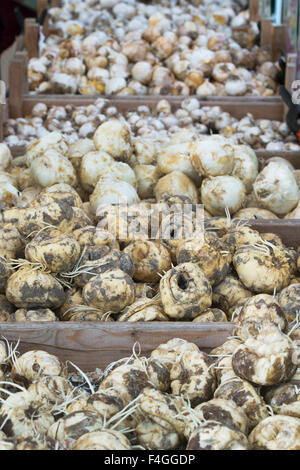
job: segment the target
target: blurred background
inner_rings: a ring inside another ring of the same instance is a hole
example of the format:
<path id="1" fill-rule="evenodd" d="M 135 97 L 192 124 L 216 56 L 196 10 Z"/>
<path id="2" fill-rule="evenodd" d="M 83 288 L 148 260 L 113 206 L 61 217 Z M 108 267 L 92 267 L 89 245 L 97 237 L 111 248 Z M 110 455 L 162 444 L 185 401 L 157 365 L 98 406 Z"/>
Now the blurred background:
<path id="1" fill-rule="evenodd" d="M 13 44 L 16 36 L 22 33 L 22 23 L 25 18 L 30 17 L 36 17 L 37 0 L 0 0 L 0 54 Z M 282 24 L 282 22 L 290 25 L 290 36 L 291 48 L 297 50 L 298 46 L 298 35 L 300 28 L 300 0 L 260 0 L 260 14 L 261 18 L 268 18 L 272 17 L 275 24 Z M 249 1 L 243 0 L 242 4 L 246 6 Z M 242 0 L 235 0 L 240 4 Z M 188 1 L 195 2 L 192 0 L 185 0 Z M 200 3 L 202 0 L 196 0 Z M 174 4 L 177 2 L 174 0 Z"/>
<path id="2" fill-rule="evenodd" d="M 0 0 L 0 53 L 12 45 L 17 35 L 21 34 L 22 28 L 22 19 L 25 18 L 35 16 L 36 12 L 37 0 Z"/>

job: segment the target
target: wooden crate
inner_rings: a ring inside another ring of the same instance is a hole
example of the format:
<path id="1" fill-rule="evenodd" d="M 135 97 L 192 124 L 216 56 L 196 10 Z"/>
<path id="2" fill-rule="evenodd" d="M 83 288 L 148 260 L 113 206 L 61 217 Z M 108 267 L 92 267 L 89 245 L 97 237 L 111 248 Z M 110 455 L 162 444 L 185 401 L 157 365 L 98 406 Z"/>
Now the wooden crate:
<path id="1" fill-rule="evenodd" d="M 83 97 L 71 95 L 64 95 L 52 97 L 48 95 L 41 95 L 37 96 L 29 96 L 24 99 L 24 106 L 21 116 L 25 116 L 30 115 L 33 107 L 37 102 L 42 102 L 50 106 L 72 104 L 75 106 L 93 104 L 98 97 Z M 249 100 L 249 104 L 247 108 L 247 112 L 252 112 L 256 119 L 264 118 L 265 119 L 272 119 L 283 120 L 284 114 L 284 107 L 279 97 L 277 107 L 266 102 L 264 106 L 259 105 L 253 100 Z M 140 105 L 147 105 L 152 110 L 154 110 L 159 99 L 149 96 L 147 97 L 123 98 L 117 97 L 109 99 L 110 103 L 117 108 L 119 112 L 124 113 L 134 110 Z M 261 150 L 257 150 L 256 153 L 261 163 L 275 156 L 279 155 L 291 162 L 296 169 L 300 169 L 300 152 L 290 151 L 281 151 L 281 152 Z M 242 103 L 235 105 L 229 104 L 225 99 L 221 101 L 216 99 L 206 100 L 199 99 L 202 106 L 220 106 L 232 114 L 239 118 L 245 117 L 245 109 Z M 179 108 L 182 100 L 177 97 L 163 97 L 170 100 L 173 112 Z M 20 156 L 24 154 L 26 150 L 25 146 L 12 147 L 12 152 L 14 156 Z M 4 116 L 9 117 L 15 117 L 11 112 L 11 105 L 6 105 L 5 108 Z M 0 136 L 3 129 L 0 121 Z M 275 118 L 273 113 L 275 109 Z"/>
<path id="2" fill-rule="evenodd" d="M 229 323 L 199 324 L 190 322 L 134 323 L 95 323 L 60 322 L 56 323 L 18 323 L 0 323 L 1 336 L 12 342 L 20 341 L 19 350 L 23 352 L 34 349 L 42 349 L 58 356 L 64 361 L 69 360 L 75 363 L 84 370 L 93 370 L 97 367 L 104 368 L 111 362 L 131 355 L 132 349 L 136 342 L 140 343 L 143 355 L 148 355 L 156 346 L 173 338 L 181 338 L 196 343 L 202 350 L 207 352 L 211 349 L 222 344 L 233 331 L 233 325 Z M 300 221 L 261 221 L 250 221 L 251 226 L 262 233 L 272 232 L 280 236 L 287 246 L 297 248 L 300 243 Z"/>
<path id="3" fill-rule="evenodd" d="M 102 97 L 110 100 L 113 106 L 118 103 L 120 110 L 127 110 L 139 104 L 145 104 L 153 108 L 162 99 L 166 99 L 172 104 L 174 109 L 178 108 L 183 100 L 187 98 L 186 96 L 171 96 L 167 95 L 151 96 L 118 97 L 99 95 L 90 96 L 86 95 L 71 95 L 65 94 L 57 95 L 51 94 L 45 95 L 28 93 L 27 72 L 28 53 L 24 51 L 18 51 L 15 56 L 10 65 L 10 117 L 15 118 L 29 114 L 36 103 L 43 102 L 49 105 L 60 105 L 71 104 L 81 106 L 92 104 L 97 99 Z M 224 111 L 228 112 L 239 119 L 245 116 L 246 113 L 251 113 L 256 118 L 282 120 L 284 109 L 283 102 L 279 96 L 258 98 L 251 96 L 242 97 L 212 96 L 197 97 L 201 105 L 211 106 L 220 105 Z"/>
<path id="4" fill-rule="evenodd" d="M 287 48 L 287 30 L 285 25 L 275 25 L 271 19 L 267 18 L 261 20 L 261 47 L 269 51 L 273 61 L 279 60 L 281 56 L 282 52 L 286 52 Z"/>
<path id="5" fill-rule="evenodd" d="M 300 170 L 300 152 L 288 151 L 276 152 L 273 151 L 257 150 L 256 153 L 261 167 L 265 166 L 266 162 L 273 157 L 279 156 L 287 160 L 293 165 L 295 169 Z M 26 146 L 16 146 L 11 148 L 11 150 L 13 157 L 16 157 L 24 155 L 26 151 Z M 1 135 L 1 129 L 0 131 L 0 137 Z M 1 137 L 0 140 L 1 142 Z"/>
<path id="6" fill-rule="evenodd" d="M 10 96 L 7 115 L 12 118 L 22 117 L 31 114 L 32 109 L 37 103 L 42 102 L 50 106 L 62 106 L 69 104 L 76 106 L 86 106 L 94 103 L 96 99 L 102 98 L 106 99 L 121 112 L 125 112 L 134 110 L 140 105 L 147 105 L 153 111 L 157 104 L 161 99 L 165 99 L 169 101 L 173 112 L 177 110 L 186 96 L 168 96 L 170 95 L 156 96 L 147 95 L 145 96 L 123 97 L 96 95 L 95 96 L 62 94 L 58 95 L 36 95 L 28 93 L 27 76 L 27 68 L 28 54 L 25 50 L 20 50 L 25 41 L 19 41 L 19 48 L 10 64 L 10 87 L 11 91 Z M 237 119 L 243 118 L 247 113 L 251 113 L 255 119 L 266 119 L 283 121 L 284 117 L 284 105 L 280 96 L 271 97 L 260 97 L 260 98 L 249 96 L 245 97 L 209 96 L 197 97 L 201 106 L 220 106 L 224 111 L 229 113 Z M 18 155 L 24 151 L 23 149 L 16 150 Z M 27 24 L 32 25 L 31 20 Z"/>
<path id="7" fill-rule="evenodd" d="M 19 117 L 28 112 L 36 102 L 43 101 L 52 104 L 63 104 L 67 102 L 73 102 L 82 105 L 89 104 L 102 95 L 91 96 L 81 95 L 36 95 L 30 94 L 28 90 L 27 71 L 27 63 L 30 58 L 39 56 L 39 49 L 38 45 L 39 37 L 39 26 L 35 19 L 27 19 L 25 22 L 25 50 L 19 50 L 11 62 L 10 85 L 11 92 L 10 99 L 10 113 L 11 117 Z M 267 119 L 272 119 L 281 120 L 284 110 L 280 96 L 268 97 L 254 97 L 250 96 L 242 97 L 232 97 L 207 96 L 203 97 L 198 97 L 200 101 L 210 106 L 217 103 L 221 105 L 223 109 L 238 118 L 244 117 L 245 109 L 256 117 L 263 117 Z M 281 28 L 274 26 L 270 20 L 266 20 L 262 25 L 262 33 L 261 38 L 263 46 L 269 48 L 274 61 L 280 57 L 281 49 L 285 50 L 285 31 Z M 182 101 L 187 97 L 179 96 L 151 96 L 148 95 L 130 98 L 134 100 L 139 100 L 144 103 L 155 103 L 162 98 L 166 98 L 176 104 Z M 44 9 L 46 0 L 41 0 L 38 9 L 39 13 Z M 56 7 L 59 1 L 55 1 L 52 5 Z M 124 98 L 125 103 L 129 98 Z M 119 98 L 111 98 L 112 101 Z"/>

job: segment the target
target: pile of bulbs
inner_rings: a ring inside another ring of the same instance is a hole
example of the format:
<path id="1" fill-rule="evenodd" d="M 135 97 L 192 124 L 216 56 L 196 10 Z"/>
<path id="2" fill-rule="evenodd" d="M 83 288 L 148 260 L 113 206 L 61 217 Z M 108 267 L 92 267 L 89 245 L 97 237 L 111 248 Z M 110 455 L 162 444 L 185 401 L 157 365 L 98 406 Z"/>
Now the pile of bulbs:
<path id="1" fill-rule="evenodd" d="M 271 60 L 269 52 L 257 46 L 256 41 L 259 31 L 257 24 L 249 20 L 249 10 L 243 10 L 245 2 L 223 1 L 206 1 L 196 5 L 183 1 L 152 2 L 148 4 L 134 0 L 125 0 L 121 3 L 116 0 L 86 1 L 65 0 L 61 8 L 50 8 L 49 13 L 49 36 L 40 40 L 40 57 L 30 59 L 28 66 L 29 90 L 34 94 L 59 93 L 92 95 L 99 94 L 123 96 L 142 95 L 183 95 L 272 96 L 277 94 L 278 85 L 276 81 L 278 68 Z"/>
<path id="2" fill-rule="evenodd" d="M 263 149 L 276 152 L 287 151 L 299 151 L 299 145 L 296 138 L 290 131 L 286 123 L 264 119 L 256 119 L 250 114 L 239 120 L 217 106 L 209 107 L 200 105 L 199 101 L 194 96 L 183 100 L 178 110 L 172 112 L 171 103 L 166 100 L 159 101 L 153 111 L 146 105 L 136 106 L 135 110 L 122 113 L 106 99 L 99 98 L 92 105 L 75 107 L 71 105 L 47 107 L 44 103 L 38 103 L 33 107 L 31 115 L 24 118 L 8 119 L 4 125 L 4 142 L 15 152 L 19 154 L 26 149 L 27 145 L 53 131 L 60 132 L 70 145 L 81 139 L 92 138 L 98 126 L 105 121 L 114 117 L 120 119 L 124 118 L 131 129 L 132 135 L 138 140 L 143 137 L 157 141 L 168 141 L 175 134 L 184 129 L 190 131 L 191 136 L 196 135 L 207 135 L 215 133 L 234 139 L 235 143 L 248 145 L 255 149 Z"/>
<path id="3" fill-rule="evenodd" d="M 117 204 L 121 202 L 129 204 L 137 204 L 143 201 L 160 203 L 165 195 L 187 197 L 195 204 L 202 203 L 206 211 L 206 217 L 224 216 L 227 210 L 236 217 L 249 218 L 257 217 L 270 218 L 284 217 L 289 218 L 299 218 L 299 172 L 286 160 L 280 157 L 274 157 L 264 162 L 264 167 L 260 166 L 256 154 L 250 146 L 238 144 L 234 137 L 229 138 L 216 134 L 208 136 L 187 128 L 180 129 L 171 135 L 157 134 L 134 135 L 124 119 L 112 117 L 99 125 L 91 138 L 83 138 L 70 144 L 63 133 L 58 131 L 49 132 L 28 146 L 24 155 L 13 159 L 7 144 L 0 144 L 0 207 L 4 209 L 14 206 L 25 208 L 36 198 L 37 194 L 55 184 L 68 184 L 80 198 L 89 216 L 93 218 L 97 215 L 98 208 L 104 204 Z M 240 211 L 246 208 L 253 208 L 246 214 Z"/>
<path id="4" fill-rule="evenodd" d="M 0 319 L 5 322 L 102 321 L 138 322 L 165 321 L 222 322 L 235 320 L 248 300 L 259 294 L 278 295 L 281 308 L 294 302 L 299 305 L 299 290 L 300 252 L 285 246 L 277 235 L 261 234 L 249 227 L 234 223 L 229 227 L 225 218 L 206 219 L 205 224 L 207 229 L 202 238 L 180 238 L 182 227 L 175 214 L 164 215 L 159 226 L 159 239 L 149 239 L 128 230 L 127 238 L 115 239 L 111 232 L 101 226 L 106 225 L 113 209 L 111 205 L 104 206 L 98 227 L 94 226 L 82 207 L 75 204 L 81 200 L 78 196 L 56 185 L 38 195 L 30 208 L 20 209 L 14 208 L 3 211 L 0 227 Z M 141 223 L 150 208 L 134 205 L 128 214 L 132 224 Z M 116 222 L 117 230 L 121 232 L 124 221 L 121 216 Z M 193 226 L 195 219 L 193 212 L 184 222 Z M 178 210 L 184 210 L 180 199 L 176 197 Z M 165 238 L 165 233 L 173 233 L 174 237 Z"/>
<path id="5" fill-rule="evenodd" d="M 235 336 L 231 338 L 208 354 L 200 351 L 196 344 L 177 338 L 171 340 L 153 350 L 149 358 L 143 357 L 133 349 L 132 356 L 110 364 L 103 373 L 98 368 L 96 373 L 85 374 L 71 362 L 76 371 L 76 375 L 68 373 L 67 367 L 55 356 L 43 351 L 32 351 L 19 355 L 9 344 L 1 343 L 0 450 L 129 450 L 134 449 L 157 450 L 300 450 L 299 374 L 297 368 L 299 351 L 291 335 L 299 331 L 299 327 L 285 335 L 280 329 L 287 320 L 277 301 L 270 296 L 258 296 L 246 303 L 240 315 L 240 323 Z"/>
<path id="6" fill-rule="evenodd" d="M 59 132 L 50 133 L 29 146 L 24 156 L 13 159 L 6 144 L 0 145 L 0 271 L 1 321 L 176 321 L 228 321 L 246 299 L 254 294 L 272 294 L 299 283 L 299 253 L 282 242 L 276 235 L 261 234 L 241 224 L 240 219 L 299 217 L 299 174 L 285 159 L 272 158 L 260 173 L 256 154 L 250 147 L 237 145 L 222 136 L 202 136 L 192 139 L 186 130 L 174 135 L 168 144 L 158 142 L 157 147 L 142 138 L 132 139 L 130 130 L 124 121 L 114 118 L 99 125 L 92 139 L 83 139 L 70 146 Z M 200 220 L 206 231 L 196 232 L 199 222 L 199 202 L 204 205 Z M 187 208 L 191 209 L 183 224 L 181 215 Z"/>

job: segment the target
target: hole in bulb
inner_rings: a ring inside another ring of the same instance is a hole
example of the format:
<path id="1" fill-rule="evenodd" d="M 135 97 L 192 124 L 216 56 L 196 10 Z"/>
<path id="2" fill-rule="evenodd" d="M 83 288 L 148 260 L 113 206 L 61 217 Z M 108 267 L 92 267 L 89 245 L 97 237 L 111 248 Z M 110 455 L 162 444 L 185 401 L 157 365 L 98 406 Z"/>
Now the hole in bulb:
<path id="1" fill-rule="evenodd" d="M 179 274 L 177 282 L 178 283 L 178 287 L 182 290 L 186 290 L 187 289 L 189 284 L 189 280 L 183 273 Z"/>

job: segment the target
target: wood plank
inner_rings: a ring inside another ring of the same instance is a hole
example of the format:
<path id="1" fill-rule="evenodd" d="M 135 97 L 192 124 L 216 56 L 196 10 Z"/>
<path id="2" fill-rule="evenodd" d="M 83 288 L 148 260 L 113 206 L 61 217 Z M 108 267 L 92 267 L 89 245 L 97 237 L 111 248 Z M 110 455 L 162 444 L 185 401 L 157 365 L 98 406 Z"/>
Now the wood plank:
<path id="1" fill-rule="evenodd" d="M 3 141 L 4 133 L 3 134 L 4 128 L 4 124 L 5 122 L 8 118 L 8 106 L 7 102 L 4 104 L 0 104 L 0 142 L 2 142 Z"/>
<path id="2" fill-rule="evenodd" d="M 48 37 L 49 33 L 49 19 L 48 10 L 51 6 L 48 1 L 49 0 L 38 0 L 37 11 L 37 20 L 39 21 L 43 12 L 46 11 L 46 16 L 45 14 L 44 20 L 40 27 L 41 27 L 43 35 L 46 37 Z"/>
<path id="3" fill-rule="evenodd" d="M 9 113 L 10 117 L 19 117 L 23 115 L 23 104 L 22 97 L 28 92 L 27 71 L 27 66 L 28 58 L 26 50 L 21 52 L 16 52 L 15 57 L 11 62 L 10 66 L 9 75 L 9 82 L 10 98 L 9 102 L 10 106 Z"/>
<path id="4" fill-rule="evenodd" d="M 297 58 L 297 54 L 292 53 L 294 54 L 287 54 L 286 59 L 286 67 L 285 82 L 285 86 L 289 92 L 292 88 L 292 83 L 296 80 L 296 76 Z"/>
<path id="5" fill-rule="evenodd" d="M 37 5 L 37 19 L 39 19 L 44 9 L 47 9 L 49 7 L 48 0 L 38 0 Z"/>
<path id="6" fill-rule="evenodd" d="M 24 108 L 19 112 L 21 116 L 30 116 L 33 106 L 39 102 L 43 102 L 49 106 L 53 106 L 64 105 L 68 103 L 75 106 L 92 104 L 98 97 L 91 97 L 67 95 L 71 97 L 66 99 L 66 95 L 57 95 L 51 96 L 47 95 L 35 96 L 28 95 L 24 101 Z M 136 109 L 140 104 L 147 104 L 153 111 L 160 98 L 148 96 L 150 97 L 136 97 L 133 99 L 116 97 L 118 98 L 110 98 L 109 100 L 112 105 L 116 106 L 119 112 L 125 113 L 125 112 Z M 281 151 L 279 155 L 292 163 L 296 169 L 300 169 L 300 152 L 292 151 Z M 261 161 L 266 160 L 274 156 L 278 156 L 278 151 L 256 150 L 256 154 Z M 26 150 L 26 146 L 16 146 L 11 149 L 14 156 L 18 156 L 23 155 Z M 175 111 L 180 105 L 182 99 L 171 97 L 166 97 L 171 101 L 172 110 Z M 265 118 L 264 106 L 259 105 L 256 109 L 256 119 Z M 207 101 L 199 99 L 201 106 L 208 105 L 213 106 L 219 104 L 212 101 Z M 280 115 L 276 118 L 282 122 L 283 112 L 280 112 Z M 283 105 L 280 98 L 273 101 L 281 102 L 280 107 L 283 111 Z M 244 108 L 242 108 L 242 117 L 245 116 Z M 265 98 L 267 104 L 268 99 Z M 9 117 L 13 117 L 10 113 Z M 274 114 L 270 118 L 274 118 Z"/>
<path id="7" fill-rule="evenodd" d="M 50 0 L 50 2 L 51 8 L 58 7 L 62 7 L 62 0 Z"/>
<path id="8" fill-rule="evenodd" d="M 11 60 L 15 57 L 16 52 L 20 51 L 25 48 L 24 47 L 24 37 L 25 36 L 21 35 L 16 38 L 16 39 L 12 45 L 7 49 L 3 51 L 0 57 L 0 68 L 1 74 L 0 78 L 6 83 L 8 91 L 9 89 L 9 68 Z"/>
<path id="9" fill-rule="evenodd" d="M 167 95 L 163 96 L 136 96 L 133 98 L 123 97 L 109 97 L 101 95 L 90 96 L 82 95 L 32 95 L 27 94 L 22 97 L 23 101 L 23 111 L 25 115 L 29 115 L 35 104 L 42 102 L 50 106 L 62 106 L 68 104 L 76 106 L 85 106 L 94 103 L 95 100 L 101 98 L 108 99 L 111 105 L 117 106 L 120 112 L 130 111 L 135 109 L 140 105 L 148 105 L 152 111 L 161 99 L 167 99 L 171 104 L 173 112 L 179 108 L 182 102 L 187 97 L 176 97 Z M 244 117 L 246 113 L 252 113 L 255 119 L 265 119 L 282 120 L 284 107 L 280 97 L 263 97 L 260 99 L 248 96 L 240 98 L 207 96 L 205 97 L 198 97 L 201 106 L 220 106 L 225 111 L 240 119 Z"/>
<path id="10" fill-rule="evenodd" d="M 282 52 L 286 52 L 287 48 L 287 29 L 286 25 L 278 25 L 274 24 L 272 19 L 268 18 L 261 20 L 261 47 L 269 51 L 273 61 L 276 61 L 280 59 Z"/>
<path id="11" fill-rule="evenodd" d="M 271 19 L 267 18 L 268 19 L 262 19 L 261 22 L 261 47 L 271 52 L 273 39 L 273 23 Z"/>
<path id="12" fill-rule="evenodd" d="M 24 35 L 21 35 L 17 37 L 15 41 L 16 52 L 22 52 L 22 50 L 23 50 L 25 46 L 24 39 Z"/>
<path id="13" fill-rule="evenodd" d="M 261 163 L 275 156 L 279 156 L 287 160 L 293 165 L 295 169 L 300 170 L 300 151 L 296 152 L 297 151 L 282 151 L 280 152 L 276 151 L 256 150 L 256 154 L 258 158 Z"/>
<path id="14" fill-rule="evenodd" d="M 260 19 L 259 9 L 260 11 L 259 5 L 260 7 L 260 0 L 250 0 L 249 2 L 250 16 L 250 20 L 254 22 L 259 22 L 261 18 Z"/>
<path id="15" fill-rule="evenodd" d="M 2 142 L 4 137 L 4 124 L 8 118 L 8 104 L 7 102 L 4 104 L 0 104 L 0 142 Z"/>
<path id="16" fill-rule="evenodd" d="M 274 23 L 273 27 L 272 36 L 272 42 L 271 46 L 272 50 L 272 60 L 275 61 L 279 60 L 281 56 L 282 52 L 286 52 L 287 46 L 287 27 L 284 25 L 275 25 Z"/>
<path id="17" fill-rule="evenodd" d="M 145 99 L 149 102 L 155 103 L 162 99 L 170 100 L 174 103 L 180 103 L 184 100 L 190 97 L 196 98 L 205 104 L 208 102 L 212 102 L 216 105 L 221 101 L 228 104 L 244 102 L 245 103 L 257 105 L 262 104 L 280 104 L 282 100 L 280 96 L 276 95 L 269 97 L 245 96 L 241 97 L 223 96 L 209 95 L 205 96 L 193 95 L 188 96 L 160 95 L 146 95 L 122 96 L 92 95 L 82 95 L 78 94 L 74 95 L 70 94 L 32 94 L 26 97 L 27 100 L 31 99 L 40 101 L 49 100 L 59 103 L 69 103 L 73 104 L 84 102 L 90 102 L 96 100 L 94 99 L 103 98 L 112 101 L 118 101 L 126 103 L 134 103 L 136 102 L 141 104 Z"/>
<path id="18" fill-rule="evenodd" d="M 295 53 L 294 53 L 287 54 L 286 59 L 285 83 L 285 86 L 287 90 L 291 92 L 293 83 L 296 79 L 297 77 L 297 54 Z M 284 116 L 285 118 L 287 114 L 289 109 L 287 105 L 285 103 L 284 106 Z"/>
<path id="19" fill-rule="evenodd" d="M 261 233 L 273 233 L 278 235 L 282 240 L 286 246 L 295 248 L 297 249 L 300 245 L 300 220 L 294 219 L 281 219 L 265 220 L 262 219 L 258 220 L 253 220 L 249 221 L 249 225 L 254 229 L 259 231 Z"/>
<path id="20" fill-rule="evenodd" d="M 25 48 L 27 52 L 28 56 L 29 59 L 40 56 L 39 55 L 39 43 L 40 29 L 39 25 L 36 21 L 35 18 L 29 18 L 25 19 L 25 39 L 24 37 L 25 44 Z"/>
<path id="21" fill-rule="evenodd" d="M 142 354 L 148 356 L 154 348 L 160 344 L 177 337 L 193 342 L 198 345 L 201 350 L 207 351 L 224 343 L 233 330 L 233 325 L 228 323 L 216 324 L 176 323 L 167 322 L 165 323 L 139 323 L 135 324 L 115 323 L 75 323 L 71 324 L 63 323 L 27 324 L 18 324 L 0 323 L 0 334 L 12 343 L 21 340 L 18 349 L 21 353 L 34 349 L 41 349 L 57 355 L 63 361 L 69 360 L 73 362 L 85 371 L 93 370 L 97 367 L 104 368 L 112 362 L 131 355 L 134 344 L 138 342 L 141 346 Z"/>
<path id="22" fill-rule="evenodd" d="M 22 85 L 23 87 L 22 78 L 22 71 L 23 65 L 22 60 L 15 57 L 10 63 L 9 74 L 10 101 L 9 99 L 10 106 L 10 117 L 18 117 L 22 116 Z"/>

